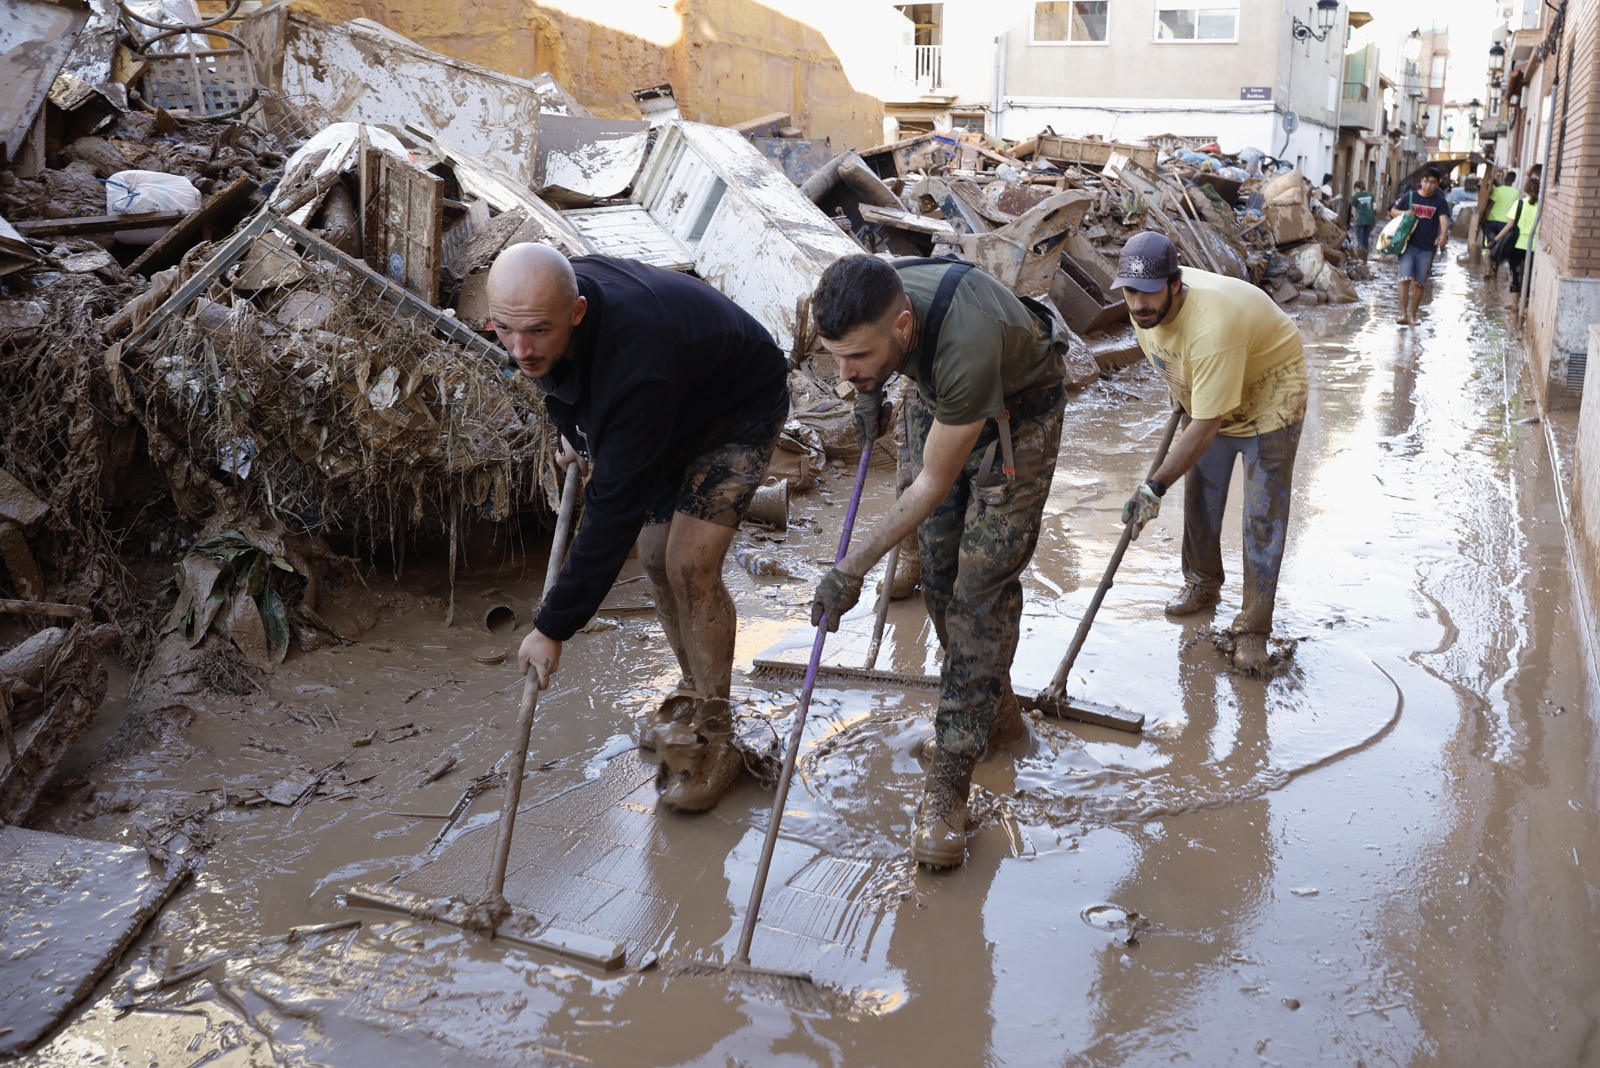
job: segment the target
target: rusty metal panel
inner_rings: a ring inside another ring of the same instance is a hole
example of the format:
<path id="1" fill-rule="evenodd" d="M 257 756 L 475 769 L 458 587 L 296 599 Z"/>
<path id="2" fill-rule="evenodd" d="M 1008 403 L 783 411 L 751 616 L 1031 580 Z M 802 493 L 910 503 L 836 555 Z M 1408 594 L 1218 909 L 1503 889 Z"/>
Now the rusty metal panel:
<path id="1" fill-rule="evenodd" d="M 408 123 L 421 123 L 473 156 L 506 172 L 524 187 L 532 187 L 536 177 L 536 148 L 542 95 L 535 83 L 434 53 L 374 23 L 360 19 L 336 25 L 294 11 L 286 21 L 281 86 L 286 97 L 318 103 L 335 120 L 361 121 L 404 129 Z"/>
<path id="2" fill-rule="evenodd" d="M 52 84 L 73 46 L 78 33 L 87 20 L 87 12 L 40 0 L 0 0 L 0 136 L 3 140 L 5 161 L 14 161 L 35 120 Z"/>

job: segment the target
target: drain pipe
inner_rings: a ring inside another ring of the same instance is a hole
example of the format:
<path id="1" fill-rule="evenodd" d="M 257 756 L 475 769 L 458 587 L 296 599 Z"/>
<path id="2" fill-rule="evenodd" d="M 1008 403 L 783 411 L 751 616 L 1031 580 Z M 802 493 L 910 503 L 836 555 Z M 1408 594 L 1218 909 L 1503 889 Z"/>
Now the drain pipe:
<path id="1" fill-rule="evenodd" d="M 993 135 L 998 138 L 1003 138 L 1002 127 L 1002 117 L 1006 107 L 1004 98 L 1006 75 L 1006 55 L 1009 31 L 1003 31 L 1000 35 L 994 39 L 995 51 L 991 112 L 993 119 Z"/>
<path id="2" fill-rule="evenodd" d="M 1519 331 L 1524 322 L 1531 291 L 1531 281 L 1537 249 L 1537 240 L 1543 219 L 1547 188 L 1552 184 L 1549 169 L 1558 112 L 1560 108 L 1559 91 L 1564 74 L 1561 68 L 1560 39 L 1564 36 L 1564 18 L 1568 0 L 1563 0 L 1552 25 L 1563 31 L 1557 35 L 1557 45 L 1552 51 L 1554 74 L 1548 94 L 1551 108 L 1546 132 L 1540 179 L 1540 210 L 1530 234 L 1528 253 L 1524 266 L 1521 291 L 1517 304 L 1517 320 Z"/>

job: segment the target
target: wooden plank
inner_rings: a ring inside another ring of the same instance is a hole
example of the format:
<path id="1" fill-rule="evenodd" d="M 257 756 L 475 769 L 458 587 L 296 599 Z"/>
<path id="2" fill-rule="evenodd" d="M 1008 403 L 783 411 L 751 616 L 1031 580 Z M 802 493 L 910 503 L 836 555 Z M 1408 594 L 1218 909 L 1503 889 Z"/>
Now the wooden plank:
<path id="1" fill-rule="evenodd" d="M 247 212 L 249 200 L 260 187 L 250 178 L 242 175 L 212 197 L 198 211 L 188 214 L 167 233 L 147 248 L 127 269 L 132 273 L 153 273 L 175 265 L 181 261 L 183 255 L 205 238 L 207 228 L 214 225 L 219 228 L 230 225 Z"/>
<path id="2" fill-rule="evenodd" d="M 76 1004 L 84 998 L 191 871 L 185 860 L 159 865 L 142 849 L 13 827 L 0 827 L 0 943 L 8 949 L 0 958 L 0 1056 L 17 1055 L 41 1039 Z"/>
<path id="3" fill-rule="evenodd" d="M 189 214 L 182 212 L 164 212 L 138 215 L 102 215 L 67 218 L 18 221 L 12 224 L 19 233 L 26 237 L 71 236 L 111 233 L 122 230 L 171 225 L 182 222 Z"/>

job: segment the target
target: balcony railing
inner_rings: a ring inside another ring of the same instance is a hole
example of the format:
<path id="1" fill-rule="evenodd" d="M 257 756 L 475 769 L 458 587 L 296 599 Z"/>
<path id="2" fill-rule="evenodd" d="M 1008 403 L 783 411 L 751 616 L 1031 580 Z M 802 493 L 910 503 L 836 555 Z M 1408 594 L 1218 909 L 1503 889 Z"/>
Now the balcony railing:
<path id="1" fill-rule="evenodd" d="M 1354 101 L 1365 102 L 1369 100 L 1371 91 L 1369 85 L 1363 82 L 1344 82 L 1343 87 L 1343 99 L 1347 101 Z"/>
<path id="2" fill-rule="evenodd" d="M 925 91 L 942 87 L 942 45 L 914 45 L 903 48 L 897 64 L 899 74 Z"/>

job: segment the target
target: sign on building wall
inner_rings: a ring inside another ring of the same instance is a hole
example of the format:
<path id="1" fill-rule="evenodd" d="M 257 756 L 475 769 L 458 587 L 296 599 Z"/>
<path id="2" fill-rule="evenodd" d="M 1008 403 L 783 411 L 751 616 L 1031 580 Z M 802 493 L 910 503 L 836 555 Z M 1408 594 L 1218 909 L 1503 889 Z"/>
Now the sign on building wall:
<path id="1" fill-rule="evenodd" d="M 1272 101 L 1272 87 L 1241 87 L 1239 100 L 1248 101 Z"/>

